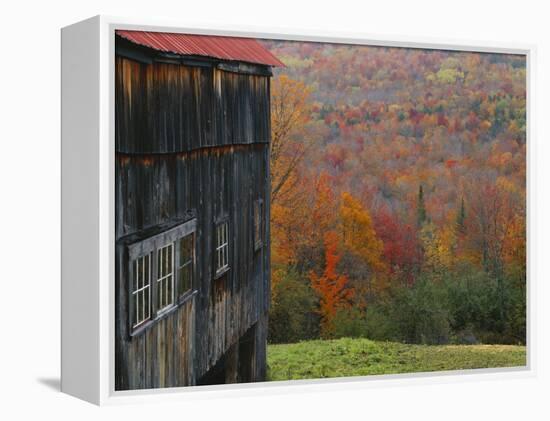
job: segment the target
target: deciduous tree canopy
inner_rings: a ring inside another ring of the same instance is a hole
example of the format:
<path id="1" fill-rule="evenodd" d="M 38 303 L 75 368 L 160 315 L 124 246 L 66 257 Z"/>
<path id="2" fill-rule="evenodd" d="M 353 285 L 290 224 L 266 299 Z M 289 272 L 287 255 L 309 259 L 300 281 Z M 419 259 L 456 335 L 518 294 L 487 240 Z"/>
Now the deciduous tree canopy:
<path id="1" fill-rule="evenodd" d="M 455 340 L 464 336 L 491 342 L 525 342 L 526 223 L 526 65 L 524 56 L 512 55 L 277 41 L 263 41 L 268 48 L 288 65 L 275 71 L 272 83 L 272 256 L 274 285 L 283 274 L 292 273 L 293 281 L 314 288 L 324 337 L 336 332 L 359 331 L 378 338 L 435 342 Z"/>

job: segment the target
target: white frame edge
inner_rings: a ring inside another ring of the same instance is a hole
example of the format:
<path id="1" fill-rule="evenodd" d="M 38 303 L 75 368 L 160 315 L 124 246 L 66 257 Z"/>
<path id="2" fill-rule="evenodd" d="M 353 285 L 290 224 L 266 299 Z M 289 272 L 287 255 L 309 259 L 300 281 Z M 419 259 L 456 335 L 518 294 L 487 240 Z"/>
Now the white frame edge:
<path id="1" fill-rule="evenodd" d="M 536 173 L 533 108 L 534 98 L 536 46 L 532 45 L 490 42 L 381 36 L 366 34 L 243 26 L 188 23 L 162 20 L 98 16 L 62 29 L 62 371 L 62 391 L 100 405 L 111 404 L 205 399 L 220 397 L 261 395 L 268 391 L 275 394 L 396 386 L 533 377 L 536 375 L 535 296 L 535 283 L 533 279 L 535 232 L 532 228 L 536 215 L 535 181 L 532 176 Z M 321 42 L 344 43 L 396 47 L 521 54 L 527 58 L 527 204 L 528 208 L 527 219 L 527 367 L 486 369 L 327 379 L 126 391 L 114 391 L 114 221 L 114 29 L 129 29 Z M 97 57 L 87 57 L 89 69 L 80 69 L 71 62 L 82 48 L 98 49 Z M 88 158 L 86 166 L 70 164 L 83 155 Z M 85 276 L 81 276 L 82 265 L 91 269 Z M 75 334 L 75 326 L 83 333 Z M 82 369 L 83 362 L 90 363 Z"/>
<path id="2" fill-rule="evenodd" d="M 101 52 L 99 42 L 100 18 L 93 18 L 65 28 L 61 32 L 62 49 L 61 66 L 61 131 L 62 135 L 61 202 L 62 235 L 61 270 L 61 391 L 94 403 L 100 403 L 100 339 L 99 254 L 100 247 L 99 230 L 99 126 L 100 121 L 99 108 L 100 77 L 99 66 Z"/>

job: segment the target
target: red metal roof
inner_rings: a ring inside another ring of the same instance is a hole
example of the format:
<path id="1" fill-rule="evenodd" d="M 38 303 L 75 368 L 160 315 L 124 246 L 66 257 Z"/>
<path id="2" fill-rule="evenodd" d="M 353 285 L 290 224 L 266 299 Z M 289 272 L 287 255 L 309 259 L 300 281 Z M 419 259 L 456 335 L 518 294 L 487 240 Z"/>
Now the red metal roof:
<path id="1" fill-rule="evenodd" d="M 240 61 L 272 66 L 283 66 L 285 65 L 255 39 L 251 38 L 245 38 L 218 36 L 155 32 L 123 30 L 116 30 L 116 34 L 124 38 L 133 43 L 164 52 L 185 55 L 203 56 L 212 57 L 224 60 Z"/>

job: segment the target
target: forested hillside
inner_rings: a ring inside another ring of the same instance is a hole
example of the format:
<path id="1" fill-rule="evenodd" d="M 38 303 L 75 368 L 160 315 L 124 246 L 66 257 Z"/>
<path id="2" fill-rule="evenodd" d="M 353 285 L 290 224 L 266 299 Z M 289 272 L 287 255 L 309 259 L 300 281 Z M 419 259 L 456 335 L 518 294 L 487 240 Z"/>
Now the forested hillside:
<path id="1" fill-rule="evenodd" d="M 416 343 L 525 343 L 526 271 L 526 65 L 524 56 L 278 41 L 262 41 L 287 67 L 276 69 L 272 84 L 272 202 L 271 206 L 272 294 L 270 342 L 294 342 L 305 339 L 356 336 Z"/>

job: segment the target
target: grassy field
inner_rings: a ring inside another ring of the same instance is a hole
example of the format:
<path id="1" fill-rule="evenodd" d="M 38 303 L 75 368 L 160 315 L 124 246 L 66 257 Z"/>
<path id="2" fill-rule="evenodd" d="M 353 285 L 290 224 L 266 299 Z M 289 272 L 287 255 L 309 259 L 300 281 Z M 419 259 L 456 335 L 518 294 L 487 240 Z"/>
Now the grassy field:
<path id="1" fill-rule="evenodd" d="M 316 340 L 290 344 L 268 345 L 268 380 L 307 379 L 404 373 L 479 368 L 524 366 L 526 362 L 526 346 L 494 345 L 448 345 L 440 346 L 414 345 L 386 342 L 377 342 L 360 338 L 355 339 L 344 338 L 336 340 Z"/>

